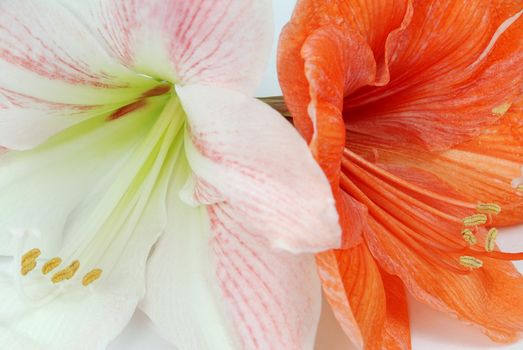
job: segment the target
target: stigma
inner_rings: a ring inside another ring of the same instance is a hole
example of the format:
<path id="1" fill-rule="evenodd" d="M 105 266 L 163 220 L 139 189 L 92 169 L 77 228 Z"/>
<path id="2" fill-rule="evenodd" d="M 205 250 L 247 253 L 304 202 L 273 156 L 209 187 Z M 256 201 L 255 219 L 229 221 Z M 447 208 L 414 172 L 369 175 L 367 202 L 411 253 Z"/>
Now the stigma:
<path id="1" fill-rule="evenodd" d="M 495 246 L 495 241 L 498 234 L 498 230 L 495 228 L 491 228 L 488 233 L 486 238 L 485 245 L 485 249 L 487 252 L 491 252 L 494 250 Z"/>
<path id="2" fill-rule="evenodd" d="M 464 240 L 470 245 L 474 245 L 477 243 L 477 239 L 473 232 L 469 229 L 465 229 L 461 232 Z"/>

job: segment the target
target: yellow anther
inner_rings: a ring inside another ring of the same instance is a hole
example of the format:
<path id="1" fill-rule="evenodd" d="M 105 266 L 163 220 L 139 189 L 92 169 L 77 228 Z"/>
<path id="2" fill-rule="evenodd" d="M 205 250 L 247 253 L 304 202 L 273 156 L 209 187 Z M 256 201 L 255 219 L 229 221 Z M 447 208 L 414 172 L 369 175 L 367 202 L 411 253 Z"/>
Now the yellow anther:
<path id="1" fill-rule="evenodd" d="M 485 243 L 485 249 L 487 252 L 491 252 L 494 250 L 495 246 L 495 241 L 498 234 L 498 230 L 495 228 L 491 228 L 488 232 Z"/>
<path id="2" fill-rule="evenodd" d="M 37 265 L 36 260 L 29 260 L 22 264 L 21 268 L 21 272 L 20 270 L 22 276 L 25 276 L 30 272 L 35 269 Z"/>
<path id="3" fill-rule="evenodd" d="M 498 215 L 501 211 L 501 207 L 498 205 L 494 203 L 481 203 L 483 204 L 479 204 L 477 207 L 478 212 L 484 214 L 493 214 Z"/>
<path id="4" fill-rule="evenodd" d="M 510 108 L 512 104 L 508 102 L 506 102 L 502 104 L 497 106 L 492 109 L 492 113 L 497 116 L 503 116 Z"/>
<path id="5" fill-rule="evenodd" d="M 62 263 L 62 259 L 58 257 L 55 257 L 46 262 L 42 268 L 42 272 L 44 275 L 47 274 L 53 270 L 57 267 Z"/>
<path id="6" fill-rule="evenodd" d="M 522 193 L 523 193 L 523 184 L 522 184 L 520 186 L 519 184 L 516 188 L 516 191 Z"/>
<path id="7" fill-rule="evenodd" d="M 21 261 L 21 268 L 20 273 L 24 276 L 25 276 L 30 272 L 36 268 L 37 264 L 36 259 L 41 255 L 41 251 L 37 248 L 33 248 L 22 256 Z"/>
<path id="8" fill-rule="evenodd" d="M 67 279 L 69 279 L 68 277 L 71 273 L 68 267 L 57 272 L 52 276 L 51 281 L 56 284 L 57 283 L 61 282 Z"/>
<path id="9" fill-rule="evenodd" d="M 98 269 L 94 269 L 88 273 L 84 276 L 82 282 L 83 286 L 87 286 L 89 285 L 101 277 L 103 271 L 102 270 L 97 268 Z"/>
<path id="10" fill-rule="evenodd" d="M 468 256 L 461 256 L 460 259 L 460 264 L 463 266 L 471 268 L 480 268 L 483 266 L 483 262 L 480 260 L 474 257 Z"/>
<path id="11" fill-rule="evenodd" d="M 67 279 L 70 279 L 75 275 L 78 270 L 80 266 L 80 263 L 77 259 L 70 264 L 68 268 L 70 271 L 71 272 Z"/>
<path id="12" fill-rule="evenodd" d="M 470 229 L 464 229 L 461 233 L 463 237 L 464 240 L 471 245 L 473 245 L 477 243 L 477 239 L 476 237 Z"/>
<path id="13" fill-rule="evenodd" d="M 79 270 L 80 265 L 79 261 L 73 261 L 69 266 L 57 272 L 52 276 L 51 280 L 53 283 L 57 283 L 61 282 L 65 280 L 69 280 L 74 277 L 75 273 Z"/>
<path id="14" fill-rule="evenodd" d="M 26 261 L 36 260 L 41 254 L 41 253 L 40 249 L 36 248 L 33 248 L 22 256 L 22 264 L 25 260 Z"/>
<path id="15" fill-rule="evenodd" d="M 484 214 L 475 214 L 468 217 L 462 219 L 463 224 L 467 227 L 483 225 L 487 222 L 488 217 Z"/>

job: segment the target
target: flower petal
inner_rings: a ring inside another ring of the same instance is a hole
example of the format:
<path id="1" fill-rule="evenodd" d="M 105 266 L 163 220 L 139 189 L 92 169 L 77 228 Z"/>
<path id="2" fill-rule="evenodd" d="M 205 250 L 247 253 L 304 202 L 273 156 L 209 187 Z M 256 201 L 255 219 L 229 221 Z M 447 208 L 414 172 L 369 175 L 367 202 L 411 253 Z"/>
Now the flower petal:
<path id="1" fill-rule="evenodd" d="M 58 1 L 47 3 L 29 0 L 5 1 L 0 6 L 0 23 L 4 24 L 0 29 L 0 88 L 25 97 L 58 103 L 85 104 L 100 104 L 105 101 L 117 102 L 119 96 L 129 93 L 129 84 L 133 81 L 145 81 L 141 77 L 116 62 L 94 36 L 94 32 L 89 31 L 78 18 Z M 108 97 L 106 89 L 113 90 L 114 96 Z"/>
<path id="2" fill-rule="evenodd" d="M 521 95 L 522 75 L 519 68 L 523 65 L 521 42 L 523 16 L 521 5 L 514 2 L 481 0 L 472 6 L 456 0 L 439 1 L 413 1 L 411 7 L 406 0 L 396 13 L 403 16 L 390 15 L 397 20 L 386 22 L 378 47 L 371 41 L 370 46 L 378 63 L 376 78 L 366 87 L 345 94 L 343 114 L 347 129 L 359 133 L 379 136 L 383 143 L 392 144 L 407 141 L 432 150 L 444 150 L 479 134 L 483 128 L 497 121 L 501 115 L 502 107 L 513 103 Z M 312 32 L 324 26 L 350 23 L 364 29 L 373 21 L 382 19 L 369 17 L 376 14 L 369 10 L 368 17 L 357 17 L 358 10 L 345 11 L 342 6 L 323 7 L 310 0 L 300 2 L 293 19 L 282 36 L 279 56 L 280 68 L 279 75 L 286 100 L 298 128 L 309 141 L 316 128 L 308 119 L 314 112 L 307 109 L 311 97 L 309 91 L 328 91 L 332 88 L 327 81 L 312 81 L 307 75 L 300 53 Z M 329 63 L 341 58 L 339 52 L 336 59 L 314 61 L 317 70 L 330 71 Z M 325 147 L 332 140 L 320 136 L 317 142 Z M 310 56 L 322 55 L 319 46 Z M 293 61 L 290 69 L 284 66 Z M 351 58 L 351 63 L 359 61 Z"/>
<path id="3" fill-rule="evenodd" d="M 174 97 L 133 112 L 122 119 L 115 120 L 108 124 L 104 116 L 69 129 L 42 146 L 27 152 L 10 152 L 4 155 L 12 158 L 8 168 L 18 170 L 11 181 L 31 164 L 48 171 L 43 165 L 53 168 L 52 175 L 59 175 L 60 182 L 68 185 L 83 171 L 96 178 L 91 182 L 80 176 L 82 182 L 76 186 L 89 186 L 86 193 L 73 189 L 71 198 L 67 198 L 66 203 L 60 203 L 59 213 L 50 212 L 48 216 L 38 217 L 34 229 L 53 225 L 37 225 L 53 220 L 59 232 L 42 232 L 41 237 L 30 242 L 22 237 L 13 262 L 14 273 L 0 276 L 0 296 L 4 302 L 0 306 L 1 336 L 8 342 L 29 339 L 41 348 L 64 349 L 75 348 L 80 344 L 87 349 L 102 348 L 122 330 L 145 293 L 145 267 L 151 248 L 166 227 L 167 196 L 171 175 L 184 183 L 189 169 L 183 153 L 183 118 L 177 118 L 182 111 L 178 98 Z M 63 233 L 63 248 L 59 251 L 43 251 L 37 269 L 20 277 L 20 254 Z M 61 280 L 56 278 L 63 270 L 47 275 L 40 264 L 55 256 L 62 258 L 66 264 L 75 258 L 76 266 L 72 276 Z M 42 191 L 56 186 L 56 179 L 48 176 L 36 180 Z M 89 279 L 94 267 L 102 270 L 97 280 Z M 51 198 L 63 199 L 53 193 L 47 193 L 47 204 L 54 204 Z M 20 199 L 19 193 L 15 192 L 9 205 Z M 105 158 L 118 161 L 110 167 L 105 163 Z M 66 157 L 72 153 L 76 157 L 71 160 Z M 62 211 L 67 217 L 63 226 Z"/>
<path id="4" fill-rule="evenodd" d="M 346 316 L 353 313 L 365 345 L 365 349 L 410 349 L 410 336 L 408 316 L 405 293 L 401 281 L 394 277 L 387 274 L 379 269 L 365 244 L 361 244 L 351 249 L 334 251 L 330 253 L 323 253 L 319 256 L 331 254 L 334 259 L 319 259 L 320 274 L 324 281 L 324 289 L 327 299 L 333 307 L 334 312 L 348 336 L 357 344 L 358 339 L 351 338 L 354 336 L 352 329 L 346 327 L 348 320 Z M 339 297 L 333 290 L 332 284 L 335 279 L 344 292 L 344 297 L 350 304 L 339 303 Z"/>
<path id="5" fill-rule="evenodd" d="M 154 80 L 132 71 L 117 62 L 96 38 L 94 33 L 88 30 L 79 19 L 58 1 L 44 3 L 28 0 L 6 1 L 0 5 L 0 25 L 0 145 L 14 149 L 25 149 L 34 147 L 53 135 L 88 118 L 116 110 L 127 102 L 139 97 L 157 84 Z"/>
<path id="6" fill-rule="evenodd" d="M 36 149 L 22 152 L 13 151 L 0 155 L 0 234 L 0 255 L 13 256 L 17 250 L 12 230 L 25 228 L 38 230 L 40 237 L 35 236 L 27 237 L 27 247 L 39 247 L 46 256 L 51 257 L 57 254 L 66 238 L 64 234 L 74 215 L 83 220 L 88 220 L 92 209 L 108 190 L 122 166 L 136 149 L 140 141 L 144 138 L 155 119 L 149 116 L 159 114 L 160 108 L 152 104 L 121 119 L 108 123 L 103 115 L 80 124 L 56 136 Z"/>
<path id="7" fill-rule="evenodd" d="M 266 105 L 234 91 L 200 85 L 176 88 L 188 117 L 188 132 L 186 136 L 186 152 L 189 163 L 196 176 L 196 185 L 187 192 L 198 203 L 226 202 L 230 220 L 239 222 L 252 235 L 268 239 L 273 246 L 296 252 L 314 252 L 339 246 L 341 241 L 338 219 L 329 185 L 320 169 L 314 161 L 304 142 L 284 118 Z"/>
<path id="8" fill-rule="evenodd" d="M 485 258 L 483 267 L 473 271 L 466 275 L 456 274 L 448 270 L 427 262 L 408 247 L 402 243 L 376 221 L 369 219 L 373 232 L 366 236 L 371 252 L 383 268 L 390 273 L 397 274 L 403 281 L 408 291 L 417 299 L 436 309 L 447 312 L 459 318 L 478 325 L 489 337 L 498 342 L 510 342 L 517 339 L 517 334 L 523 330 L 523 278 L 517 271 L 511 262 L 497 261 Z"/>
<path id="9" fill-rule="evenodd" d="M 314 258 L 310 255 L 295 255 L 271 249 L 265 239 L 252 235 L 242 227 L 242 223 L 226 218 L 231 208 L 223 209 L 228 205 L 224 203 L 207 206 L 191 207 L 177 197 L 184 183 L 174 180 L 169 196 L 168 230 L 157 245 L 149 261 L 147 295 L 142 307 L 153 321 L 162 335 L 179 348 L 186 349 L 312 349 L 320 312 L 321 294 L 320 284 L 314 268 Z"/>
<path id="10" fill-rule="evenodd" d="M 391 79 L 389 84 L 380 88 L 367 88 L 346 98 L 344 112 L 348 129 L 358 133 L 379 135 L 383 143 L 391 144 L 408 141 L 432 150 L 444 150 L 479 134 L 483 128 L 497 121 L 503 115 L 502 106 L 515 102 L 522 93 L 523 76 L 520 68 L 523 64 L 522 43 L 520 39 L 523 33 L 521 4 L 501 1 L 477 1 L 471 6 L 461 1 L 448 0 L 444 1 L 414 1 L 412 21 L 401 34 L 395 37 L 389 65 Z M 514 4 L 510 9 L 508 3 Z"/>
<path id="11" fill-rule="evenodd" d="M 376 71 L 376 64 L 371 50 L 362 36 L 355 32 L 346 28 L 334 26 L 325 26 L 311 33 L 303 45 L 301 54 L 305 62 L 305 73 L 310 85 L 309 91 L 310 101 L 308 108 L 315 130 L 313 137 L 306 134 L 306 130 L 299 128 L 304 125 L 297 120 L 296 126 L 309 140 L 312 153 L 324 171 L 330 182 L 335 197 L 341 225 L 344 230 L 343 237 L 343 246 L 347 247 L 358 243 L 361 237 L 361 233 L 353 229 L 358 216 L 362 212 L 350 197 L 344 197 L 339 188 L 339 172 L 342 155 L 342 151 L 345 146 L 346 138 L 343 117 L 343 99 L 345 94 L 371 82 L 375 79 Z"/>
<path id="12" fill-rule="evenodd" d="M 316 260 L 320 277 L 322 281 L 323 290 L 326 298 L 333 310 L 334 314 L 342 329 L 353 344 L 359 349 L 363 349 L 364 340 L 358 324 L 356 320 L 348 299 L 342 277 L 339 268 L 335 252 L 333 250 L 316 254 Z"/>
<path id="13" fill-rule="evenodd" d="M 233 0 L 225 2 L 216 0 L 209 1 L 205 0 L 184 1 L 180 0 L 101 0 L 90 0 L 85 2 L 69 1 L 69 6 L 80 16 L 90 12 L 93 16 L 86 21 L 100 35 L 101 39 L 122 64 L 142 73 L 161 79 L 181 84 L 200 83 L 207 83 L 239 90 L 251 95 L 258 84 L 268 59 L 273 35 L 272 22 L 271 2 L 267 0 Z"/>
<path id="14" fill-rule="evenodd" d="M 523 161 L 523 129 L 521 125 L 522 113 L 521 104 L 517 103 L 498 122 L 482 131 L 481 135 L 444 152 L 429 152 L 419 146 L 404 142 L 393 145 L 383 145 L 375 137 L 348 132 L 348 147 L 380 167 L 399 177 L 425 189 L 441 195 L 465 201 L 475 205 L 479 203 L 495 203 L 501 206 L 501 213 L 493 217 L 494 225 L 508 225 L 523 222 L 523 198 L 513 185 L 513 180 L 519 178 Z"/>
<path id="15" fill-rule="evenodd" d="M 380 269 L 386 296 L 387 306 L 387 316 L 385 322 L 383 345 L 383 349 L 398 350 L 411 350 L 410 324 L 407 298 L 403 282 L 396 276 L 390 275 L 386 272 Z"/>
<path id="16" fill-rule="evenodd" d="M 110 271 L 104 271 L 105 276 L 89 288 L 71 286 L 82 281 L 75 278 L 63 289 L 57 287 L 52 289 L 51 295 L 38 299 L 33 294 L 40 294 L 39 290 L 47 286 L 30 281 L 26 282 L 21 278 L 30 278 L 31 275 L 25 277 L 0 274 L 0 296 L 3 301 L 0 305 L 0 347 L 14 349 L 16 344 L 32 344 L 36 346 L 23 349 L 49 349 L 64 350 L 74 348 L 92 349 L 105 348 L 111 340 L 117 336 L 130 319 L 139 301 L 145 295 L 145 270 L 147 257 L 152 246 L 165 226 L 165 197 L 167 181 L 159 182 L 149 200 L 145 211 L 133 212 L 127 225 L 122 228 L 124 240 L 118 239 L 112 244 L 124 244 L 126 248 L 121 251 L 121 255 L 109 257 L 116 262 Z M 18 262 L 15 260 L 15 274 L 18 274 Z M 39 274 L 38 270 L 30 274 Z M 139 216 L 139 221 L 133 220 Z M 50 287 L 51 281 L 46 281 Z"/>
<path id="17" fill-rule="evenodd" d="M 346 58 L 353 59 L 348 68 L 356 71 L 361 68 L 357 64 L 367 64 L 368 53 L 364 52 L 361 56 L 351 51 L 351 47 L 357 50 L 367 51 L 366 44 L 357 48 L 356 44 L 361 44 L 359 38 L 364 38 L 371 50 L 372 61 L 378 60 L 378 67 L 383 66 L 384 52 L 384 44 L 390 33 L 400 26 L 406 14 L 407 2 L 403 0 L 387 1 L 383 0 L 361 1 L 353 1 L 349 2 L 337 0 L 327 3 L 317 0 L 302 0 L 298 2 L 291 21 L 284 29 L 280 38 L 278 54 L 278 73 L 287 104 L 294 118 L 294 123 L 309 142 L 313 132 L 313 127 L 308 114 L 307 108 L 311 99 L 309 85 L 304 72 L 304 62 L 308 57 L 302 57 L 302 49 L 304 44 L 315 31 L 325 26 L 333 26 L 342 27 L 350 39 L 347 43 L 339 42 L 337 38 L 332 38 L 331 45 L 336 43 L 351 46 L 346 48 L 340 47 L 336 50 L 321 51 L 319 46 L 317 51 L 312 52 L 307 56 L 318 55 L 322 58 L 317 63 L 322 65 L 318 69 L 324 68 L 329 71 L 330 62 L 335 62 L 334 69 L 346 67 L 348 63 L 343 63 L 342 67 L 337 67 L 338 61 L 343 59 L 337 55 L 345 51 Z M 320 90 L 312 86 L 313 93 L 321 93 L 321 90 L 330 91 L 331 87 L 326 83 Z M 337 78 L 341 79 L 346 77 L 352 79 L 351 75 L 342 73 Z M 364 67 L 363 71 L 367 72 L 368 68 Z M 312 46 L 308 51 L 315 50 Z M 369 62 L 375 66 L 375 62 Z M 325 45 L 329 45 L 326 40 Z"/>

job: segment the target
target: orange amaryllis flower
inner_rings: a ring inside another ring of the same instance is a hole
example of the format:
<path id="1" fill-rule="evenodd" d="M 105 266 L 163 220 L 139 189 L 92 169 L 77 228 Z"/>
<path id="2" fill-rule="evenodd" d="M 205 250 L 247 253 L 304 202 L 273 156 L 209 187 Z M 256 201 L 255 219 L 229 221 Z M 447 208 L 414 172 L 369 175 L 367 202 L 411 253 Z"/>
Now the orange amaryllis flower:
<path id="1" fill-rule="evenodd" d="M 317 260 L 326 295 L 342 327 L 355 343 L 368 349 L 410 349 L 410 335 L 405 290 L 424 303 L 479 326 L 495 342 L 512 342 L 523 328 L 523 279 L 509 260 L 520 259 L 522 254 L 500 252 L 495 244 L 496 226 L 523 222 L 523 200 L 520 174 L 523 161 L 523 21 L 521 1 L 481 0 L 470 1 L 448 0 L 365 0 L 345 1 L 301 0 L 298 4 L 292 19 L 282 34 L 279 51 L 279 74 L 286 101 L 296 126 L 309 143 L 312 151 L 330 180 L 344 231 L 344 247 L 318 255 Z"/>

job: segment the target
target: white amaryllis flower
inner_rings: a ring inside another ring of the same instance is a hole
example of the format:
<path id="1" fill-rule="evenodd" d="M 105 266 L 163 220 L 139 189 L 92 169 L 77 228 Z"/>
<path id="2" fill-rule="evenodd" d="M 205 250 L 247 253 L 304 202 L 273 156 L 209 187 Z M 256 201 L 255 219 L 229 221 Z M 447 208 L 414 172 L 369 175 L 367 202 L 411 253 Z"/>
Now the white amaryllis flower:
<path id="1" fill-rule="evenodd" d="M 341 235 L 329 186 L 302 139 L 280 115 L 251 96 L 268 57 L 272 32 L 270 1 L 259 0 L 1 0 L 0 5 L 0 144 L 6 151 L 0 157 L 0 254 L 13 257 L 13 269 L 0 274 L 0 349 L 77 349 L 102 349 L 124 328 L 137 306 L 146 312 L 163 336 L 180 349 L 311 349 L 321 301 L 312 252 L 338 246 Z"/>

